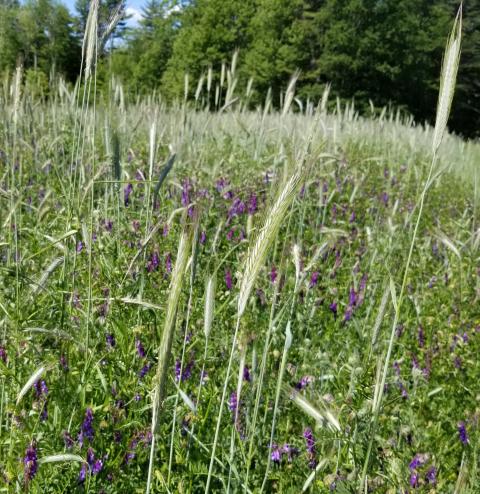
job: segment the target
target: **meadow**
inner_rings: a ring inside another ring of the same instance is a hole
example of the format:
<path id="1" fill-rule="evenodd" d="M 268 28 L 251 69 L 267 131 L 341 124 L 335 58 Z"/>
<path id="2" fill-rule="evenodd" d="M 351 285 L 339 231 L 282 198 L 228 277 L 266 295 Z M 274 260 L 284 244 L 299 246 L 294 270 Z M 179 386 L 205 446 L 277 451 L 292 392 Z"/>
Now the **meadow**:
<path id="1" fill-rule="evenodd" d="M 277 111 L 268 97 L 264 106 L 253 110 L 234 96 L 235 76 L 233 62 L 225 86 L 218 91 L 216 112 L 206 106 L 211 92 L 199 84 L 195 99 L 167 106 L 158 95 L 131 101 L 114 79 L 101 96 L 87 99 L 93 92 L 92 78 L 73 89 L 58 80 L 46 100 L 21 83 L 21 73 L 3 80 L 0 101 L 0 492 L 65 493 L 202 492 L 477 493 L 480 480 L 478 457 L 480 315 L 477 308 L 480 289 L 477 164 L 480 158 L 480 146 L 444 132 L 450 103 L 448 69 L 444 75 L 436 126 L 419 125 L 400 112 L 387 110 L 360 118 L 352 104 L 329 101 L 328 87 L 319 105 L 295 100 L 294 77 Z"/>

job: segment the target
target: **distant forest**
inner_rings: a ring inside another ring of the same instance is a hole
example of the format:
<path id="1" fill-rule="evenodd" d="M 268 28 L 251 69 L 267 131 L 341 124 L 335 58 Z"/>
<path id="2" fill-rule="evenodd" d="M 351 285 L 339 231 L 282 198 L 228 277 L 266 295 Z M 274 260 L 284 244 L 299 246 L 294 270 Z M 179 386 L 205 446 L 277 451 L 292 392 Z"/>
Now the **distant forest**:
<path id="1" fill-rule="evenodd" d="M 251 107 L 262 104 L 269 90 L 274 104 L 278 104 L 292 74 L 298 70 L 297 95 L 301 101 L 319 101 L 326 84 L 331 84 L 331 94 L 345 100 L 353 100 L 360 113 L 388 105 L 412 113 L 417 122 L 431 121 L 435 113 L 440 69 L 445 45 L 459 2 L 449 0 L 149 0 L 143 10 L 142 19 L 136 28 L 129 27 L 126 4 L 115 0 L 103 0 L 100 5 L 97 77 L 99 88 L 105 87 L 112 74 L 121 80 L 129 95 L 148 94 L 155 90 L 168 100 L 184 97 L 186 73 L 189 81 L 189 95 L 194 97 L 199 79 L 208 84 L 208 98 L 215 99 L 215 90 L 225 76 L 222 70 L 238 49 L 237 91 L 248 91 Z M 89 8 L 89 0 L 77 0 L 75 16 L 62 4 L 53 0 L 0 0 L 0 73 L 11 73 L 19 62 L 24 66 L 26 83 L 48 96 L 48 81 L 61 75 L 72 84 L 79 75 L 82 52 L 82 40 Z M 465 0 L 463 11 L 463 49 L 450 129 L 469 137 L 480 137 L 480 0 Z M 113 29 L 111 21 L 115 17 L 119 18 Z"/>

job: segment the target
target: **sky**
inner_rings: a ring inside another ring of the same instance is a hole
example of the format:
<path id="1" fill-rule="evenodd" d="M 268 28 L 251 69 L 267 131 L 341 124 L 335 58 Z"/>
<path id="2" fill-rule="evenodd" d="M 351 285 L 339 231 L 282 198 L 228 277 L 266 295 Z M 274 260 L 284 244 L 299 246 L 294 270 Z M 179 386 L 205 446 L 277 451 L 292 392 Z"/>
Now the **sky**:
<path id="1" fill-rule="evenodd" d="M 133 27 L 136 25 L 141 17 L 142 8 L 146 2 L 143 0 L 127 0 L 127 14 L 131 15 L 131 19 L 129 21 L 129 25 Z M 73 13 L 75 13 L 75 0 L 61 0 L 69 9 Z"/>

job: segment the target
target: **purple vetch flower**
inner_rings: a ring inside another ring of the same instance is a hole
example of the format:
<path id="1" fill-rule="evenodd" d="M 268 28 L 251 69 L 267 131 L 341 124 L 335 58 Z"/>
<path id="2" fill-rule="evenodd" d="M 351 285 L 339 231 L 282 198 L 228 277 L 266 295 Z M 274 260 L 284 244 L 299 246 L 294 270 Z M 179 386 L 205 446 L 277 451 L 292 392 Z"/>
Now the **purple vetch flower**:
<path id="1" fill-rule="evenodd" d="M 175 381 L 178 382 L 181 380 L 182 382 L 187 380 L 191 377 L 193 368 L 196 361 L 192 358 L 182 370 L 181 360 L 177 359 L 175 363 Z"/>
<path id="2" fill-rule="evenodd" d="M 6 348 L 4 346 L 0 346 L 0 359 L 6 364 L 8 359 L 7 356 Z"/>
<path id="3" fill-rule="evenodd" d="M 83 250 L 83 243 L 82 241 L 78 241 L 76 247 L 76 252 L 79 253 Z"/>
<path id="4" fill-rule="evenodd" d="M 419 324 L 418 331 L 418 344 L 420 348 L 423 348 L 425 345 L 425 337 L 423 327 L 420 325 Z"/>
<path id="5" fill-rule="evenodd" d="M 95 455 L 93 450 L 90 446 L 87 451 L 87 457 L 86 457 L 88 465 L 91 467 L 92 467 L 95 461 Z"/>
<path id="6" fill-rule="evenodd" d="M 140 358 L 144 358 L 146 357 L 146 353 L 142 343 L 140 339 L 136 337 L 135 341 L 135 345 L 137 353 Z"/>
<path id="7" fill-rule="evenodd" d="M 249 366 L 244 366 L 243 373 L 243 380 L 249 382 L 251 382 L 251 378 L 250 371 L 248 367 Z"/>
<path id="8" fill-rule="evenodd" d="M 86 463 L 82 463 L 78 478 L 78 483 L 82 483 L 85 481 L 87 472 L 87 465 Z"/>
<path id="9" fill-rule="evenodd" d="M 393 366 L 394 370 L 397 377 L 400 377 L 400 365 L 398 361 L 394 361 Z"/>
<path id="10" fill-rule="evenodd" d="M 222 177 L 216 181 L 215 187 L 218 193 L 222 192 L 224 188 L 228 185 L 229 181 Z"/>
<path id="11" fill-rule="evenodd" d="M 435 466 L 431 466 L 428 470 L 426 474 L 426 480 L 427 480 L 429 484 L 436 485 L 437 479 L 436 481 L 437 470 Z"/>
<path id="12" fill-rule="evenodd" d="M 226 269 L 225 272 L 225 282 L 227 290 L 231 291 L 233 286 L 232 281 L 232 276 L 230 270 Z"/>
<path id="13" fill-rule="evenodd" d="M 319 272 L 315 271 L 316 272 L 313 272 L 310 279 L 309 288 L 311 288 L 315 287 L 318 283 L 319 276 Z"/>
<path id="14" fill-rule="evenodd" d="M 357 303 L 357 295 L 354 289 L 355 288 L 351 288 L 349 294 L 349 301 L 348 305 L 352 307 L 355 307 Z"/>
<path id="15" fill-rule="evenodd" d="M 78 439 L 78 441 L 81 448 L 83 446 L 83 442 L 85 438 L 92 442 L 95 434 L 93 426 L 93 412 L 91 408 L 87 408 L 84 420 L 82 424 L 81 429 Z"/>
<path id="16" fill-rule="evenodd" d="M 201 245 L 204 245 L 206 241 L 206 232 L 204 231 L 202 231 L 200 235 L 200 237 L 199 241 Z"/>
<path id="17" fill-rule="evenodd" d="M 252 193 L 249 198 L 248 201 L 247 206 L 247 210 L 249 215 L 253 215 L 257 210 L 257 195 L 254 193 Z"/>
<path id="18" fill-rule="evenodd" d="M 306 375 L 301 378 L 301 379 L 295 386 L 296 389 L 298 390 L 302 390 L 306 388 L 306 387 L 314 381 L 314 377 L 310 375 Z"/>
<path id="19" fill-rule="evenodd" d="M 165 261 L 166 271 L 166 272 L 170 274 L 172 270 L 172 265 L 171 254 L 169 253 L 167 253 Z"/>
<path id="20" fill-rule="evenodd" d="M 291 446 L 287 443 L 286 443 L 282 446 L 281 450 L 282 454 L 285 454 L 289 463 L 292 461 L 293 457 L 297 455 L 299 451 L 298 450 L 297 448 Z"/>
<path id="21" fill-rule="evenodd" d="M 44 397 L 48 395 L 48 388 L 44 380 L 39 380 L 35 382 L 34 387 L 37 399 L 38 398 Z"/>
<path id="22" fill-rule="evenodd" d="M 385 207 L 387 207 L 388 206 L 389 196 L 387 192 L 383 192 L 382 197 L 381 195 L 381 200 Z"/>
<path id="23" fill-rule="evenodd" d="M 226 237 L 228 241 L 232 241 L 235 232 L 233 228 L 231 229 L 227 232 Z"/>
<path id="24" fill-rule="evenodd" d="M 275 283 L 276 280 L 278 275 L 277 272 L 275 265 L 272 265 L 272 267 L 270 273 L 270 279 L 272 283 Z"/>
<path id="25" fill-rule="evenodd" d="M 157 251 L 154 251 L 151 255 L 149 260 L 147 264 L 147 271 L 150 272 L 157 270 L 160 263 L 160 259 L 159 255 Z"/>
<path id="26" fill-rule="evenodd" d="M 432 288 L 435 284 L 437 282 L 437 278 L 436 276 L 432 276 L 430 280 L 429 279 L 428 288 Z"/>
<path id="27" fill-rule="evenodd" d="M 190 199 L 189 194 L 191 187 L 190 183 L 188 179 L 183 180 L 182 188 L 181 203 L 184 207 L 190 204 Z"/>
<path id="28" fill-rule="evenodd" d="M 25 455 L 23 460 L 24 466 L 24 480 L 27 485 L 36 475 L 38 469 L 37 454 L 37 450 L 35 441 L 32 441 L 26 450 Z"/>
<path id="29" fill-rule="evenodd" d="M 419 474 L 415 472 L 412 472 L 410 476 L 410 486 L 414 488 L 418 487 L 419 485 Z"/>
<path id="30" fill-rule="evenodd" d="M 92 473 L 93 475 L 97 475 L 102 469 L 103 465 L 103 463 L 101 459 L 96 459 L 92 467 Z"/>
<path id="31" fill-rule="evenodd" d="M 133 190 L 133 185 L 130 183 L 129 183 L 125 186 L 124 191 L 124 205 L 127 206 L 128 206 L 130 201 L 129 199 L 131 194 Z"/>
<path id="32" fill-rule="evenodd" d="M 462 421 L 458 423 L 458 428 L 459 438 L 463 445 L 467 445 L 469 443 L 469 439 L 468 434 L 466 429 L 466 425 L 464 421 Z"/>
<path id="33" fill-rule="evenodd" d="M 115 338 L 113 334 L 107 334 L 106 337 L 107 348 L 112 349 L 115 347 L 116 343 Z"/>
<path id="34" fill-rule="evenodd" d="M 354 211 L 353 210 L 350 216 L 349 221 L 351 223 L 355 222 L 356 216 Z"/>
<path id="35" fill-rule="evenodd" d="M 307 427 L 304 431 L 303 434 L 304 439 L 305 437 L 307 451 L 310 453 L 315 453 L 315 440 L 313 434 L 313 432 L 311 428 Z"/>
<path id="36" fill-rule="evenodd" d="M 63 433 L 63 437 L 64 443 L 66 448 L 69 449 L 73 448 L 74 444 L 74 440 L 68 431 L 64 431 Z"/>
<path id="37" fill-rule="evenodd" d="M 245 203 L 238 197 L 234 199 L 234 200 L 227 213 L 227 224 L 236 216 L 240 216 L 245 213 L 246 209 L 247 209 Z"/>
<path id="38" fill-rule="evenodd" d="M 347 322 L 351 320 L 352 319 L 353 311 L 353 307 L 349 305 L 348 305 L 344 315 L 344 322 Z"/>
<path id="39" fill-rule="evenodd" d="M 151 367 L 151 363 L 148 362 L 142 367 L 138 373 L 139 378 L 142 379 L 149 371 Z"/>
<path id="40" fill-rule="evenodd" d="M 272 442 L 271 449 L 271 460 L 276 464 L 280 464 L 281 460 L 281 452 L 277 444 L 273 443 Z"/>
<path id="41" fill-rule="evenodd" d="M 111 232 L 112 232 L 113 227 L 113 223 L 112 220 L 106 219 L 103 222 L 104 227 L 106 231 Z"/>
<path id="42" fill-rule="evenodd" d="M 237 395 L 236 392 L 232 392 L 229 399 L 228 406 L 233 415 L 235 415 L 238 405 Z"/>
<path id="43" fill-rule="evenodd" d="M 64 371 L 65 372 L 67 372 L 69 369 L 66 357 L 62 354 L 60 357 L 60 365 Z"/>
<path id="44" fill-rule="evenodd" d="M 330 311 L 334 314 L 335 318 L 336 318 L 337 314 L 337 304 L 334 300 L 329 306 Z"/>

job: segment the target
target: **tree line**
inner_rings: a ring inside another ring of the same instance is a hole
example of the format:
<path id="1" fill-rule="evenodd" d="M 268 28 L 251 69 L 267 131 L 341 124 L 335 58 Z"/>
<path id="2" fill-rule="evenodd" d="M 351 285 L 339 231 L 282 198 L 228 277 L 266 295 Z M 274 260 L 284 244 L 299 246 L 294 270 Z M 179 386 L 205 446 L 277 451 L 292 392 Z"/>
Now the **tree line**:
<path id="1" fill-rule="evenodd" d="M 128 28 L 125 0 L 102 0 L 99 17 L 99 33 L 106 29 L 113 12 L 121 12 L 121 19 L 114 31 L 103 38 L 97 73 L 100 83 L 115 74 L 131 94 L 146 94 L 156 90 L 169 100 L 184 97 L 186 72 L 190 79 L 189 94 L 194 95 L 197 81 L 208 76 L 208 83 L 215 89 L 225 75 L 222 70 L 238 49 L 237 84 L 238 89 L 250 86 L 250 105 L 262 104 L 268 91 L 277 105 L 292 74 L 298 70 L 297 95 L 302 100 L 318 101 L 328 83 L 334 96 L 354 101 L 358 111 L 370 111 L 372 103 L 379 108 L 386 105 L 402 108 L 413 114 L 418 122 L 434 119 L 440 69 L 446 40 L 459 3 L 455 0 L 147 0 L 138 27 Z M 81 42 L 89 7 L 89 0 L 77 0 L 75 16 L 55 0 L 28 0 L 22 4 L 15 0 L 0 0 L 0 71 L 12 70 L 20 58 L 31 78 L 47 80 L 54 74 L 61 74 L 72 83 L 78 75 L 81 58 Z M 452 129 L 469 137 L 480 135 L 480 0 L 465 0 L 463 10 L 463 48 L 451 125 Z M 213 89 L 208 97 L 215 98 Z"/>

